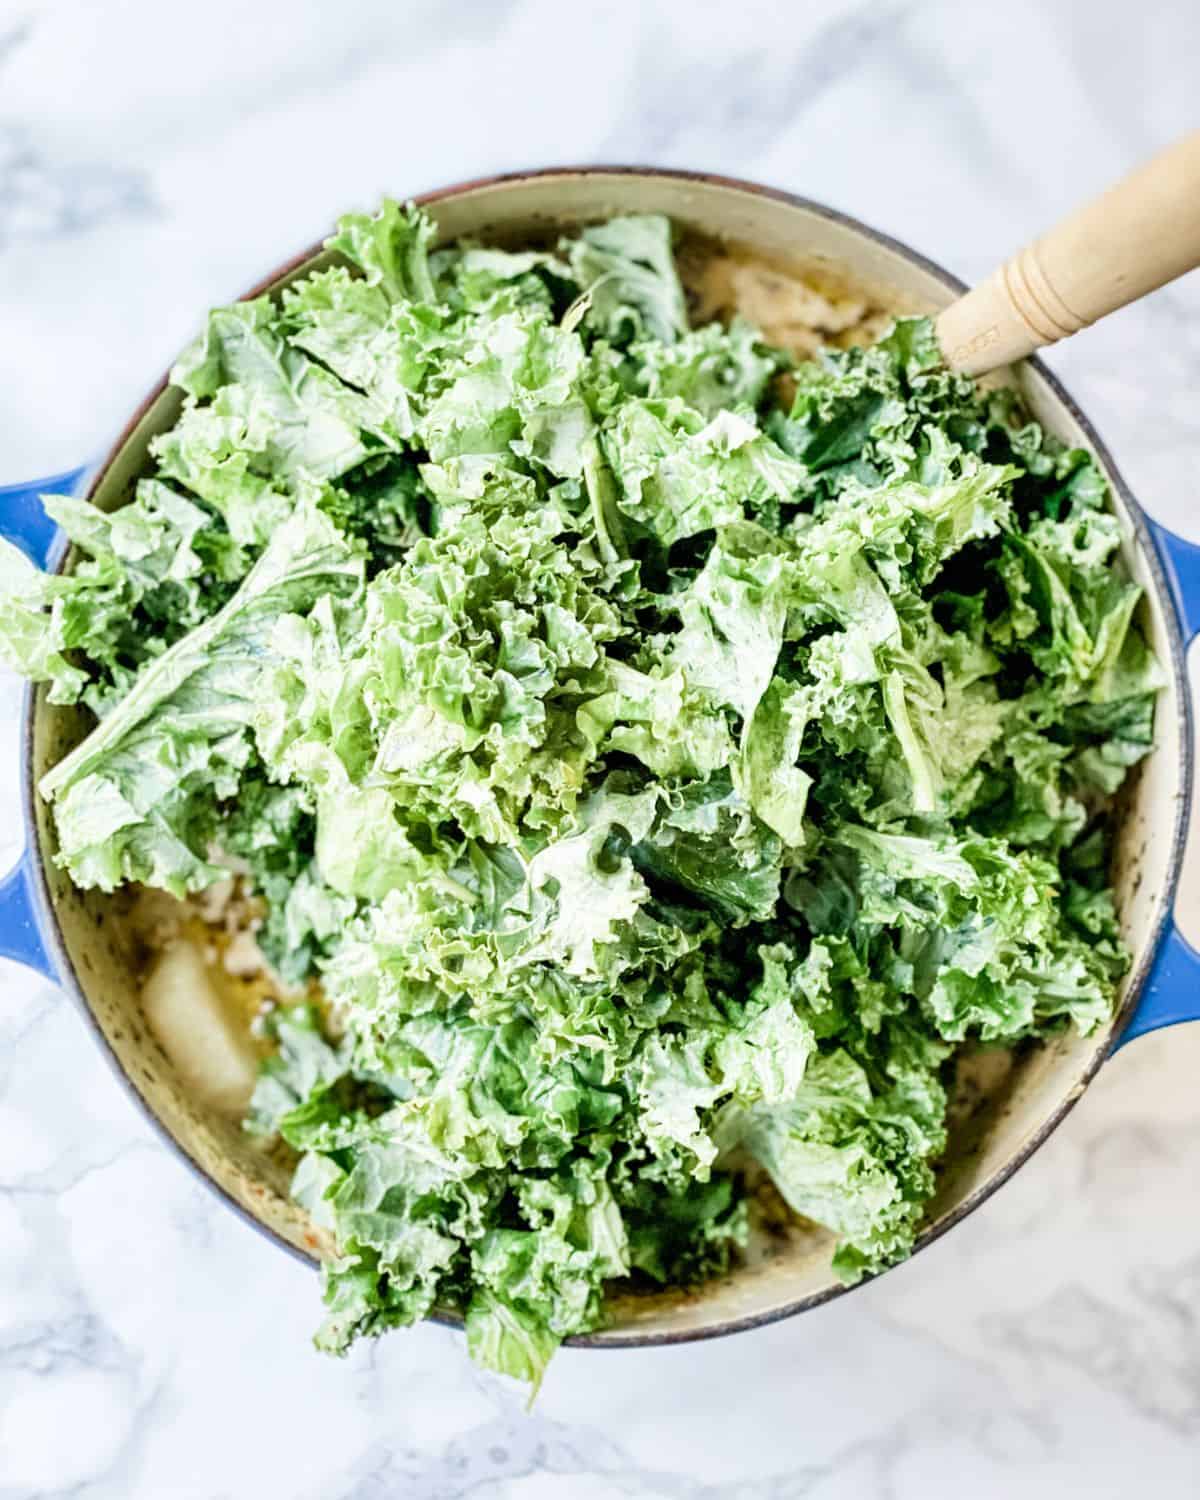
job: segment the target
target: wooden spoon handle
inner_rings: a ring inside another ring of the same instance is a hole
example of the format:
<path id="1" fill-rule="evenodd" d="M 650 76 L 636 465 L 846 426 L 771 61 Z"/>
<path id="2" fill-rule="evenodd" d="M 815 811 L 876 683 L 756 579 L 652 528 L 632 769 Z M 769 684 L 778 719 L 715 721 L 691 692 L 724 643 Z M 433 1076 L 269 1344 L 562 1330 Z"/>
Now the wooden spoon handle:
<path id="1" fill-rule="evenodd" d="M 1166 149 L 1103 194 L 1073 212 L 941 313 L 935 325 L 949 365 L 967 374 L 978 375 L 1007 364 L 1074 333 L 1200 264 L 1200 134 L 1198 130 Z"/>

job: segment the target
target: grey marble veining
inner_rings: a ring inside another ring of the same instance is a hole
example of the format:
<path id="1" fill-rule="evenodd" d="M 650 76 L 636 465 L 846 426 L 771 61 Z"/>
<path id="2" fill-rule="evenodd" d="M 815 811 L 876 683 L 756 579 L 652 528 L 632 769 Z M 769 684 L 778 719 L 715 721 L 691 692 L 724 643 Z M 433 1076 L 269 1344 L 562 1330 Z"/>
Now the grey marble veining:
<path id="1" fill-rule="evenodd" d="M 308 1349 L 317 1292 L 311 1275 L 240 1223 L 178 1164 L 119 1089 L 71 1007 L 51 985 L 0 964 L 0 1500 L 250 1500 L 925 1500 L 932 1497 L 1195 1496 L 1200 1473 L 1200 1028 L 1146 1038 L 1117 1057 L 1048 1146 L 990 1203 L 920 1258 L 850 1297 L 794 1322 L 715 1344 L 641 1352 L 562 1354 L 531 1415 L 508 1386 L 469 1367 L 456 1335 L 427 1326 L 332 1363 Z M 567 6 L 556 0 L 445 5 L 364 0 L 213 0 L 194 6 L 0 2 L 0 484 L 86 462 L 192 331 L 200 313 L 322 233 L 339 210 L 492 170 L 565 161 L 638 160 L 740 173 L 826 200 L 899 235 L 968 278 L 1194 119 L 1200 9 L 1177 0 L 980 3 L 654 3 Z M 1200 538 L 1200 278 L 1166 290 L 1050 356 L 1104 434 L 1149 511 Z M 16 857 L 16 683 L 0 676 L 0 867 Z M 1200 877 L 1191 877 L 1184 926 L 1200 932 Z"/>

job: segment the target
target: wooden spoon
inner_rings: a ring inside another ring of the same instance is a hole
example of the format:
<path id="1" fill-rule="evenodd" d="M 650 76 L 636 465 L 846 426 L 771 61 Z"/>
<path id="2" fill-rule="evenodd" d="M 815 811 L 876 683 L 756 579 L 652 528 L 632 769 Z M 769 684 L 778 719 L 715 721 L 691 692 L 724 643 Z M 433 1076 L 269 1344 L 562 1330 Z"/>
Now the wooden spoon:
<path id="1" fill-rule="evenodd" d="M 942 312 L 935 325 L 948 364 L 966 374 L 979 375 L 1008 364 L 1068 336 L 1200 265 L 1200 130 L 1171 145 L 1100 196 L 1083 205 Z"/>

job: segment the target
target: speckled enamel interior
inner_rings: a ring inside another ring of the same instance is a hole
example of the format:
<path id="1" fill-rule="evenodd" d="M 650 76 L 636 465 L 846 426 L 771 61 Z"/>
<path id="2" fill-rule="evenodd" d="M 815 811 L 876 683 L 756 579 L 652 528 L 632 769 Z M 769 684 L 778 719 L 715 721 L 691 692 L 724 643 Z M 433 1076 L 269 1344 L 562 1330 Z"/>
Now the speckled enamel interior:
<path id="1" fill-rule="evenodd" d="M 956 295 L 947 278 L 906 252 L 816 208 L 730 183 L 642 173 L 563 173 L 474 185 L 428 201 L 444 240 L 467 234 L 511 241 L 619 212 L 657 211 L 709 236 L 751 246 L 773 262 L 833 271 L 897 309 L 937 309 Z M 149 1110 L 193 1163 L 230 1199 L 285 1243 L 311 1255 L 317 1243 L 304 1217 L 287 1199 L 287 1164 L 262 1152 L 236 1126 L 191 1099 L 144 1023 L 139 1003 L 138 956 L 122 920 L 124 899 L 79 893 L 49 861 L 53 837 L 42 808 L 38 810 L 38 835 L 53 906 L 75 978 L 103 1040 Z M 926 1241 L 968 1210 L 1023 1160 L 1078 1096 L 1111 1042 L 1108 1034 L 1081 1039 L 1069 1034 L 1022 1057 L 1002 1090 L 958 1133 L 925 1234 Z M 825 1237 L 797 1228 L 763 1236 L 737 1274 L 689 1292 L 617 1298 L 611 1328 L 582 1342 L 598 1344 L 699 1337 L 776 1317 L 834 1294 Z M 1180 687 L 1173 674 L 1159 707 L 1157 748 L 1135 777 L 1124 800 L 1115 875 L 1124 932 L 1135 954 L 1129 991 L 1139 983 L 1159 924 L 1175 851 L 1183 792 Z M 152 402 L 95 485 L 94 498 L 104 509 L 120 505 L 146 467 L 146 442 L 173 422 L 177 398 L 167 391 Z M 1126 564 L 1147 589 L 1146 628 L 1163 661 L 1172 662 L 1174 625 L 1164 610 L 1161 577 L 1113 476 L 1115 492 L 1127 522 Z M 76 743 L 82 724 L 72 711 L 50 708 L 38 697 L 32 735 L 33 771 L 37 776 Z M 1020 377 L 1027 400 L 1040 421 L 1069 442 L 1096 445 L 1046 379 L 1031 369 Z M 309 260 L 272 283 L 276 285 L 312 267 Z"/>

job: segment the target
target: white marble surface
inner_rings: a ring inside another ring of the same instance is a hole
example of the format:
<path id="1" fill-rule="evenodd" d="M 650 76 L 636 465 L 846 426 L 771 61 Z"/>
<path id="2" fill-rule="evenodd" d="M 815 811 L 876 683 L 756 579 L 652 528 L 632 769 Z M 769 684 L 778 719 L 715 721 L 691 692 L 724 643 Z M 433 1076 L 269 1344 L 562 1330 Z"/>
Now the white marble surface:
<path id="1" fill-rule="evenodd" d="M 236 1220 L 161 1145 L 115 1083 L 70 1006 L 52 986 L 0 963 L 0 1499 L 79 1496 L 91 1500 L 641 1500 L 939 1500 L 943 1497 L 1196 1496 L 1200 1474 L 1200 1028 L 1148 1038 L 1120 1055 L 1037 1159 L 968 1222 L 909 1266 L 804 1319 L 730 1341 L 659 1351 L 561 1355 L 531 1416 L 501 1383 L 471 1370 L 456 1336 L 430 1326 L 330 1363 L 307 1348 L 316 1291 L 311 1275 Z M 199 313 L 321 233 L 338 210 L 495 169 L 567 161 L 652 161 L 744 174 L 821 198 L 879 224 L 969 277 L 1155 145 L 1194 124 L 1200 9 L 1181 0 L 973 3 L 718 4 L 390 3 L 386 0 L 210 0 L 201 5 L 0 2 L 0 483 L 86 461 L 191 331 Z M 1150 512 L 1200 539 L 1200 278 L 1159 295 L 1050 357 L 1097 422 Z M 16 684 L 0 678 L 0 867 L 16 855 Z"/>

